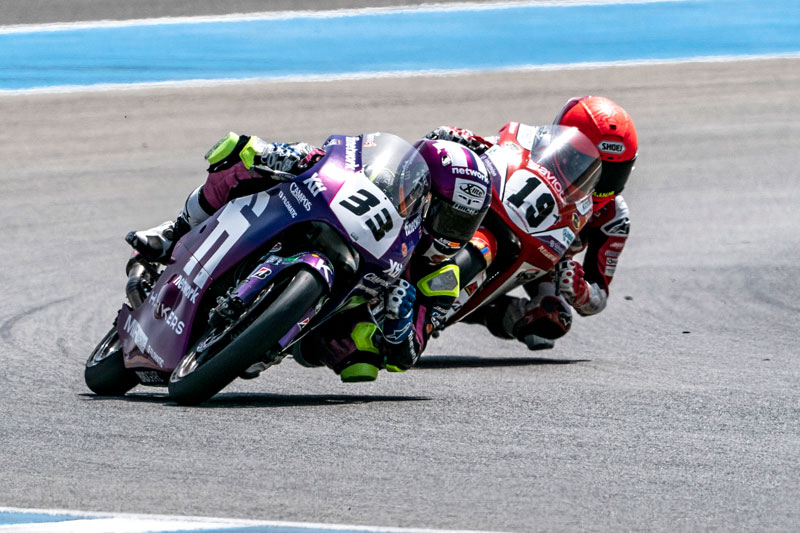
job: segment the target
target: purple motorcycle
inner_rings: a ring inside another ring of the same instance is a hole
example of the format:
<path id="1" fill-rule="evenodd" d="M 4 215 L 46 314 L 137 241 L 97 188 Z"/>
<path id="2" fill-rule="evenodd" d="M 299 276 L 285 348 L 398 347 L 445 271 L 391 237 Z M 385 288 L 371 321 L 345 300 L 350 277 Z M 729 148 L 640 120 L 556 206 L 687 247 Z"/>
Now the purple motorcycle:
<path id="1" fill-rule="evenodd" d="M 420 237 L 420 221 L 430 187 L 429 169 L 415 148 L 401 138 L 383 132 L 355 136 L 331 136 L 324 145 L 325 155 L 314 167 L 263 192 L 235 199 L 176 243 L 169 265 L 159 268 L 135 253 L 128 264 L 127 303 L 123 305 L 111 330 L 94 350 L 86 363 L 85 382 L 98 395 L 123 395 L 138 384 L 168 387 L 171 399 L 183 405 L 205 402 L 256 363 L 278 364 L 293 344 L 337 312 L 382 300 L 385 289 L 403 272 Z"/>

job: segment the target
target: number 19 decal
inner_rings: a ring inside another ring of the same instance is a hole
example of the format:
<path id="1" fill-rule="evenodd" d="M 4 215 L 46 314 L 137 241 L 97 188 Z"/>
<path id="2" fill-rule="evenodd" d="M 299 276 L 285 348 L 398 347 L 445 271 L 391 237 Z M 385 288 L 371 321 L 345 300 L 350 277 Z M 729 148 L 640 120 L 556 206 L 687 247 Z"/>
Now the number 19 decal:
<path id="1" fill-rule="evenodd" d="M 556 202 L 548 187 L 534 174 L 525 170 L 519 170 L 513 174 L 506 185 L 504 202 L 507 212 L 514 222 L 528 233 L 535 233 L 546 229 L 558 220 L 558 212 Z"/>

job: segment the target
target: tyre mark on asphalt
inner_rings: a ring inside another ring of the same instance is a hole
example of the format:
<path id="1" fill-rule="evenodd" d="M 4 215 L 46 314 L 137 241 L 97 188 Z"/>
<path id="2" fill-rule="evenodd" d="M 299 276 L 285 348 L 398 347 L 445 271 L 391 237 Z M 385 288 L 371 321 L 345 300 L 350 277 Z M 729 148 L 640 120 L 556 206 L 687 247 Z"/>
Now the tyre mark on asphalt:
<path id="1" fill-rule="evenodd" d="M 66 297 L 43 304 L 37 306 L 12 316 L 0 324 L 0 338 L 1 338 L 11 343 L 13 341 L 11 333 L 15 325 L 21 320 L 55 305 L 57 305 L 72 299 L 72 297 Z"/>

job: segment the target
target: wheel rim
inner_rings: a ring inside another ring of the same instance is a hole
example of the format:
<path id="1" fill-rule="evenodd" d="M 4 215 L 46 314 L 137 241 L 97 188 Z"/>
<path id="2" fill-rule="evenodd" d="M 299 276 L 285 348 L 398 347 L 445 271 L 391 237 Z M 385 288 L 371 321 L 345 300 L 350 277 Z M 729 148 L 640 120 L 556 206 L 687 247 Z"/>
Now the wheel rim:
<path id="1" fill-rule="evenodd" d="M 170 377 L 170 382 L 177 382 L 189 375 L 196 370 L 203 364 L 212 359 L 214 354 L 209 354 L 209 350 L 213 348 L 218 341 L 229 336 L 232 331 L 237 328 L 244 322 L 249 319 L 253 312 L 269 295 L 277 285 L 271 284 L 263 289 L 248 309 L 247 308 L 238 319 L 231 323 L 221 330 L 213 330 L 209 331 L 199 339 L 189 353 L 184 356 L 174 370 Z"/>
<path id="2" fill-rule="evenodd" d="M 100 344 L 90 356 L 86 365 L 90 367 L 98 364 L 122 348 L 118 333 L 114 328 L 106 336 Z"/>
<path id="3" fill-rule="evenodd" d="M 197 353 L 193 351 L 182 359 L 179 364 L 175 369 L 170 377 L 170 381 L 173 382 L 179 381 L 196 370 L 199 366 L 197 362 Z"/>

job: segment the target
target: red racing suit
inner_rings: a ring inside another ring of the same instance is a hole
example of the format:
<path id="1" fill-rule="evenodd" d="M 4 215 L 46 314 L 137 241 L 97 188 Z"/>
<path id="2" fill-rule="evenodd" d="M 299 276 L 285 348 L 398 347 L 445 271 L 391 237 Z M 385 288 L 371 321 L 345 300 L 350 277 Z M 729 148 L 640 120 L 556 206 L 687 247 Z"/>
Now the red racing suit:
<path id="1" fill-rule="evenodd" d="M 609 292 L 609 287 L 615 273 L 620 255 L 628 238 L 630 226 L 628 207 L 622 196 L 617 194 L 594 211 L 592 216 L 571 246 L 567 253 L 568 259 L 585 250 L 583 263 L 584 279 L 591 284 L 595 284 L 603 293 L 598 299 L 576 309 L 583 316 L 599 313 L 604 308 Z"/>
<path id="2" fill-rule="evenodd" d="M 585 251 L 582 267 L 585 281 L 589 284 L 589 298 L 584 304 L 574 307 L 581 316 L 595 315 L 605 308 L 611 282 L 615 273 L 618 261 L 628 237 L 630 224 L 627 204 L 620 194 L 606 196 L 594 196 L 593 201 L 594 214 L 577 236 L 566 253 L 564 259 L 570 259 Z M 530 300 L 504 295 L 479 308 L 464 319 L 468 323 L 482 323 L 496 336 L 503 338 L 515 338 L 522 340 L 531 334 L 548 339 L 554 339 L 563 335 L 570 329 L 572 321 L 570 307 L 564 297 L 559 295 L 556 287 L 558 271 L 524 286 Z M 492 137 L 484 138 L 473 134 L 468 130 L 450 127 L 442 127 L 429 133 L 427 138 L 443 138 L 464 144 L 480 154 L 492 147 L 497 139 Z"/>

